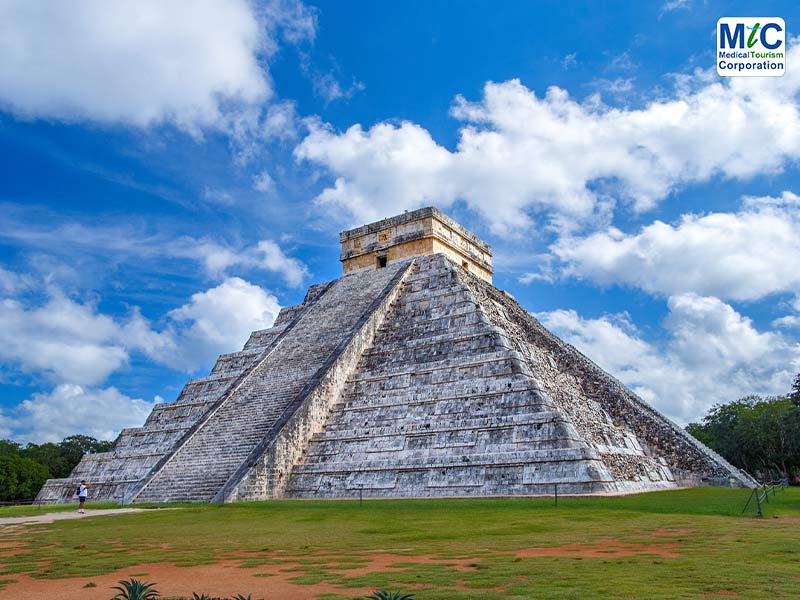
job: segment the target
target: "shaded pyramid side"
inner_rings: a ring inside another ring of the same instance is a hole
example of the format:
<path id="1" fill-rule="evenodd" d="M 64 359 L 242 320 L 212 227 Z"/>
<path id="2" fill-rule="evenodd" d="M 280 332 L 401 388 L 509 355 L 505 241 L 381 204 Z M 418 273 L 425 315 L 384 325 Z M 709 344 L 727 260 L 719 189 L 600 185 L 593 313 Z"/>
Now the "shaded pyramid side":
<path id="1" fill-rule="evenodd" d="M 656 410 L 572 346 L 564 342 L 550 332 L 509 295 L 464 272 L 461 277 L 485 311 L 491 323 L 507 332 L 514 348 L 524 359 L 560 412 L 566 416 L 587 443 L 600 452 L 604 463 L 617 481 L 644 482 L 649 478 L 655 461 L 668 466 L 678 485 L 687 486 L 708 484 L 753 487 L 758 483 L 748 474 L 735 467 Z M 633 445 L 644 452 L 625 450 Z"/>

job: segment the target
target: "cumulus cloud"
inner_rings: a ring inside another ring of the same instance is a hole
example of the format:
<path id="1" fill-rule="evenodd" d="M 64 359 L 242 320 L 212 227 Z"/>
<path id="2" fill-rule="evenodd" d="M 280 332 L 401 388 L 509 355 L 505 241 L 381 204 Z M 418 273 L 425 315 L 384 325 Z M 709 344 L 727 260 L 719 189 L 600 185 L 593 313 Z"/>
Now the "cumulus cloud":
<path id="1" fill-rule="evenodd" d="M 295 287 L 300 286 L 309 274 L 307 267 L 302 261 L 287 256 L 278 244 L 271 240 L 261 240 L 257 244 L 236 250 L 210 241 L 199 241 L 193 240 L 185 240 L 185 245 L 179 241 L 173 248 L 174 254 L 190 257 L 202 261 L 208 273 L 216 277 L 225 274 L 227 270 L 236 267 L 254 268 L 279 274 L 290 286 Z"/>
<path id="2" fill-rule="evenodd" d="M 700 418 L 713 404 L 728 402 L 748 394 L 772 395 L 785 393 L 789 390 L 793 376 L 800 368 L 800 346 L 777 333 L 758 331 L 751 320 L 717 298 L 692 294 L 680 294 L 668 298 L 669 315 L 665 323 L 669 336 L 664 345 L 656 346 L 642 339 L 635 327 L 623 316 L 587 319 L 570 310 L 560 310 L 536 314 L 543 324 L 576 347 L 626 384 L 658 409 L 682 424 Z"/>
<path id="3" fill-rule="evenodd" d="M 800 271 L 796 268 L 800 255 L 800 196 L 785 191 L 780 197 L 747 198 L 742 209 L 734 213 L 712 213 L 704 215 L 685 215 L 674 225 L 657 221 L 630 235 L 613 228 L 581 238 L 568 236 L 558 240 L 551 250 L 564 264 L 561 273 L 590 280 L 601 285 L 620 284 L 638 287 L 648 292 L 665 295 L 692 292 L 737 300 L 756 300 L 775 293 L 784 292 L 800 293 Z"/>
<path id="4" fill-rule="evenodd" d="M 6 414 L 0 413 L 0 434 L 35 440 L 58 440 L 71 433 L 80 432 L 109 440 L 123 427 L 142 424 L 153 403 L 128 397 L 113 387 L 99 388 L 107 378 L 127 365 L 131 356 L 137 354 L 170 368 L 190 373 L 209 368 L 219 354 L 240 350 L 252 331 L 271 326 L 281 308 L 277 298 L 267 291 L 242 279 L 234 277 L 225 279 L 220 285 L 195 294 L 183 305 L 166 314 L 159 329 L 135 310 L 122 319 L 102 314 L 93 303 L 81 303 L 52 288 L 48 300 L 39 306 L 27 306 L 15 299 L 0 300 L 0 365 L 5 371 L 41 377 L 55 384 L 53 391 L 37 393 Z"/>
<path id="5" fill-rule="evenodd" d="M 208 367 L 217 355 L 239 349 L 245 342 L 251 331 L 271 326 L 281 307 L 274 295 L 242 279 L 234 277 L 225 279 L 220 285 L 193 295 L 188 303 L 167 313 L 163 327 L 157 328 L 134 308 L 126 318 L 113 318 L 98 311 L 96 304 L 75 301 L 56 289 L 51 289 L 48 300 L 39 306 L 26 306 L 19 300 L 7 298 L 0 303 L 0 360 L 12 370 L 45 377 L 53 382 L 95 386 L 103 382 L 113 373 L 126 366 L 132 353 L 139 353 L 161 364 L 187 372 L 193 372 L 202 367 Z"/>
<path id="6" fill-rule="evenodd" d="M 193 295 L 188 303 L 170 312 L 168 317 L 182 327 L 177 334 L 182 352 L 171 360 L 174 366 L 184 365 L 189 371 L 197 365 L 211 363 L 220 353 L 239 350 L 252 331 L 271 327 L 281 307 L 277 299 L 263 289 L 237 277 L 227 279 L 217 287 Z"/>
<path id="7" fill-rule="evenodd" d="M 224 126 L 227 112 L 263 103 L 273 95 L 272 83 L 262 61 L 276 51 L 278 30 L 290 41 L 313 38 L 317 16 L 297 1 L 270 2 L 257 10 L 247 0 L 206 0 L 192 1 L 124 0 L 120 1 L 78 0 L 68 3 L 33 0 L 9 0 L 0 4 L 0 104 L 23 118 L 47 118 L 129 124 L 142 127 L 167 121 L 194 133 L 207 126 Z"/>
<path id="8" fill-rule="evenodd" d="M 457 147 L 453 152 L 437 143 L 427 130 L 413 123 L 379 123 L 366 130 L 357 123 L 342 133 L 319 121 L 309 121 L 309 133 L 295 149 L 295 157 L 326 168 L 334 182 L 317 197 L 317 204 L 359 223 L 434 202 L 443 207 L 461 199 L 485 217 L 497 232 L 530 227 L 532 212 L 539 210 L 568 217 L 560 223 L 590 219 L 609 194 L 639 211 L 649 210 L 679 186 L 707 181 L 716 176 L 741 179 L 782 171 L 786 163 L 800 157 L 800 72 L 780 78 L 745 78 L 711 79 L 702 71 L 695 75 L 681 78 L 673 97 L 653 101 L 639 109 L 608 108 L 594 96 L 581 104 L 559 87 L 550 87 L 542 98 L 517 80 L 486 84 L 482 100 L 473 103 L 458 96 L 450 114 L 463 123 Z M 787 60 L 800 60 L 800 44 L 789 48 Z M 753 130 L 770 144 L 751 144 Z"/>
<path id="9" fill-rule="evenodd" d="M 16 365 L 21 371 L 28 373 L 43 373 L 56 380 L 92 385 L 102 381 L 115 371 L 127 363 L 128 353 L 124 345 L 118 341 L 122 327 L 109 317 L 98 313 L 94 306 L 78 303 L 57 292 L 41 307 L 27 308 L 19 300 L 7 299 L 0 302 L 0 360 Z"/>
<path id="10" fill-rule="evenodd" d="M 6 426 L 8 434 L 23 442 L 31 441 L 35 443 L 57 442 L 69 435 L 80 433 L 104 440 L 114 440 L 122 428 L 141 426 L 157 401 L 152 402 L 128 397 L 114 387 L 96 389 L 74 384 L 61 384 L 48 393 L 35 393 L 12 410 L 9 415 L 0 415 L 0 419 Z"/>

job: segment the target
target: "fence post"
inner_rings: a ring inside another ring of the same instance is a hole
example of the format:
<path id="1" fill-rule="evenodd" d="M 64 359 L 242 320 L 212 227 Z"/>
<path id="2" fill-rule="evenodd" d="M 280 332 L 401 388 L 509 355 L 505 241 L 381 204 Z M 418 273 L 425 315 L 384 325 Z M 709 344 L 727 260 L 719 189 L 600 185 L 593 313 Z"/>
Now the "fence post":
<path id="1" fill-rule="evenodd" d="M 363 485 L 362 483 L 359 487 L 359 506 L 362 507 L 363 505 Z"/>
<path id="2" fill-rule="evenodd" d="M 761 502 L 761 498 L 760 491 L 758 488 L 755 491 L 757 507 L 757 514 L 759 517 L 763 517 Z"/>
<path id="3" fill-rule="evenodd" d="M 554 485 L 554 492 L 555 506 L 557 509 L 558 503 L 558 485 L 556 482 Z"/>

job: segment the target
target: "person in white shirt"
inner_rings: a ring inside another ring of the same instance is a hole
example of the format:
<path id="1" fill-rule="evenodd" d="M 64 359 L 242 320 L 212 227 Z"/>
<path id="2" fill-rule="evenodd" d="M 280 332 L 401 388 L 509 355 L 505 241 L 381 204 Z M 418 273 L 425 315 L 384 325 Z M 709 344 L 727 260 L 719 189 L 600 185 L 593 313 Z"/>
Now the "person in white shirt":
<path id="1" fill-rule="evenodd" d="M 91 485 L 84 480 L 82 480 L 78 488 L 79 509 L 78 510 L 79 514 L 85 514 L 84 506 L 88 495 L 88 489 Z"/>

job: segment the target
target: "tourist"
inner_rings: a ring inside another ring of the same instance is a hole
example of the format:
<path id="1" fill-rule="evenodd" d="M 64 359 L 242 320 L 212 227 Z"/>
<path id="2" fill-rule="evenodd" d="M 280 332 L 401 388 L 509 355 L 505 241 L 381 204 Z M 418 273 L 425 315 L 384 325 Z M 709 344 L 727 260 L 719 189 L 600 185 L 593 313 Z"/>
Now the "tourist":
<path id="1" fill-rule="evenodd" d="M 88 495 L 88 488 L 91 486 L 85 480 L 81 480 L 81 482 L 78 488 L 78 493 L 79 505 L 78 514 L 85 514 L 84 506 Z"/>

